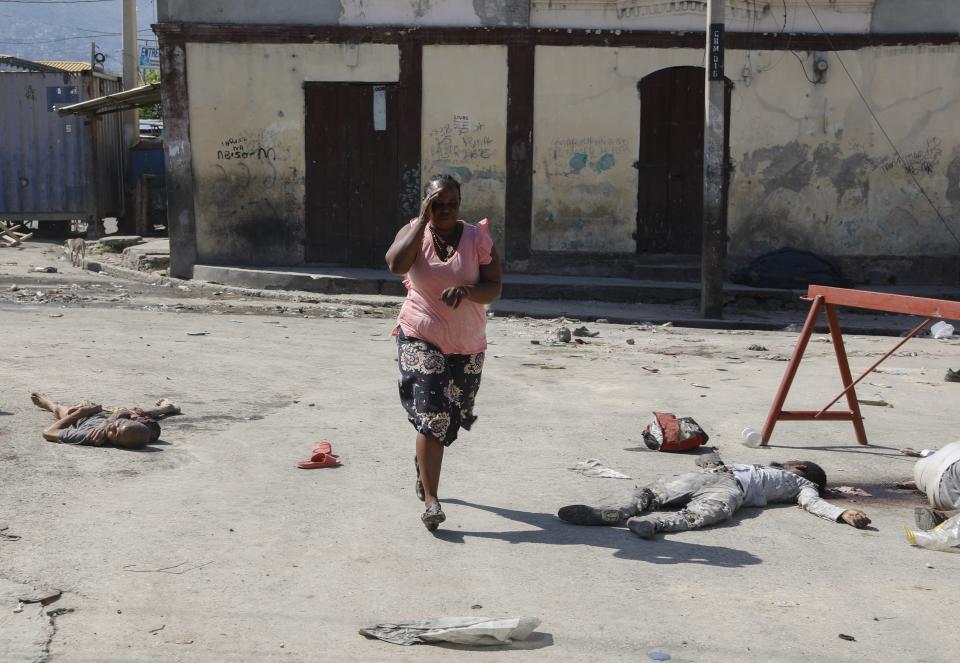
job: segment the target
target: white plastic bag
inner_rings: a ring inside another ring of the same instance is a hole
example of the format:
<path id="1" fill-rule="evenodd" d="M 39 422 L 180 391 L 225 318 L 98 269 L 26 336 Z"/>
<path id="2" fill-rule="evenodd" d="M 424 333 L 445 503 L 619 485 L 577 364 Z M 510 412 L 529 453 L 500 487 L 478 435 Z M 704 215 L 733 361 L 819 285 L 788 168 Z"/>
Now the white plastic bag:
<path id="1" fill-rule="evenodd" d="M 910 544 L 938 551 L 960 553 L 960 514 L 947 520 L 930 531 L 915 531 L 907 530 L 907 537 Z"/>
<path id="2" fill-rule="evenodd" d="M 935 339 L 948 339 L 953 336 L 955 329 L 952 325 L 943 321 L 939 321 L 931 326 L 930 331 L 931 336 Z"/>
<path id="3" fill-rule="evenodd" d="M 494 617 L 473 616 L 469 617 L 449 617 L 431 620 L 379 624 L 359 630 L 362 635 L 401 645 L 423 644 L 446 642 L 466 645 L 485 646 L 500 645 L 514 641 L 527 639 L 540 624 L 540 620 L 533 617 Z"/>
<path id="4" fill-rule="evenodd" d="M 569 469 L 588 477 L 595 478 L 630 479 L 633 478 L 604 465 L 600 460 L 591 458 L 580 462 Z"/>

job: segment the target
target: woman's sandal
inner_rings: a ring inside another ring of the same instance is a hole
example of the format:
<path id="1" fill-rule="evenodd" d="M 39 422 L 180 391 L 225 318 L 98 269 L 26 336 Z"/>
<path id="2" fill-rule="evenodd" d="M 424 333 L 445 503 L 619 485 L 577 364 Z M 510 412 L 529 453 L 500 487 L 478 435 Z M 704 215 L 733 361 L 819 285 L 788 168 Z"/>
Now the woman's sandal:
<path id="1" fill-rule="evenodd" d="M 421 514 L 421 519 L 428 531 L 433 532 L 447 519 L 443 511 L 439 500 L 435 499 L 434 500 L 433 504 L 425 510 L 423 514 Z"/>
<path id="2" fill-rule="evenodd" d="M 420 478 L 419 466 L 417 458 L 415 456 L 415 465 L 417 477 L 415 485 L 415 491 L 417 496 L 420 501 L 425 501 L 425 493 L 422 482 Z"/>

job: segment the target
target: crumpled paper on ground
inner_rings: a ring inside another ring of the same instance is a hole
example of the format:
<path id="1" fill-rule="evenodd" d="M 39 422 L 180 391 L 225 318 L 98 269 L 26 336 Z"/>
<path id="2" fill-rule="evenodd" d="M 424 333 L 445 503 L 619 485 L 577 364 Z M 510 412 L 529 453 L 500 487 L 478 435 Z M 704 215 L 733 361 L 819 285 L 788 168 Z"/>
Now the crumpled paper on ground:
<path id="1" fill-rule="evenodd" d="M 588 477 L 597 478 L 631 479 L 631 477 L 605 466 L 597 459 L 585 459 L 569 469 Z"/>
<path id="2" fill-rule="evenodd" d="M 370 627 L 359 629 L 362 635 L 401 645 L 425 644 L 445 642 L 467 645 L 493 646 L 508 643 L 513 640 L 526 640 L 541 623 L 537 617 L 514 617 L 500 618 L 477 616 L 470 617 L 448 617 L 430 620 L 378 624 Z"/>

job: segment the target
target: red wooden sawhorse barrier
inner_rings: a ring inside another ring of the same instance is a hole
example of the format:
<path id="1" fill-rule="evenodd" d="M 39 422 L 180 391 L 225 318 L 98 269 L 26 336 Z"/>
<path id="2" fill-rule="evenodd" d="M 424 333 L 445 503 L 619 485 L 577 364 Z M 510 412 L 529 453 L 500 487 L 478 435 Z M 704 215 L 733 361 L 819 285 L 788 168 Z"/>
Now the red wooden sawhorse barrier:
<path id="1" fill-rule="evenodd" d="M 960 320 L 960 302 L 830 287 L 810 285 L 805 299 L 812 303 L 795 349 L 766 420 L 762 434 L 762 445 L 767 446 L 777 421 L 852 421 L 859 443 L 865 446 L 868 442 L 855 390 L 855 386 L 935 318 Z M 852 379 L 835 306 L 845 306 L 883 312 L 922 316 L 926 319 L 911 331 L 888 352 L 856 379 Z M 825 311 L 844 389 L 820 411 L 783 410 L 784 404 L 821 311 Z M 846 396 L 847 410 L 829 410 L 837 401 Z"/>

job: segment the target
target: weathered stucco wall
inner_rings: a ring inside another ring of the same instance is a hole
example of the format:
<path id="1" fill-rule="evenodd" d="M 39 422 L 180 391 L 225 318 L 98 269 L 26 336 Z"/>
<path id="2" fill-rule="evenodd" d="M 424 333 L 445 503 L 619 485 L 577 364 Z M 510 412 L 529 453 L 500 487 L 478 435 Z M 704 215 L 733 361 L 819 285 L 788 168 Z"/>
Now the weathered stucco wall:
<path id="1" fill-rule="evenodd" d="M 497 245 L 503 248 L 506 163 L 507 63 L 507 48 L 503 46 L 425 46 L 423 53 L 422 171 L 424 182 L 433 174 L 450 173 L 461 182 L 463 202 L 460 215 L 466 220 L 474 223 L 485 217 L 489 218 Z"/>
<path id="2" fill-rule="evenodd" d="M 530 24 L 539 27 L 703 31 L 706 19 L 706 0 L 563 0 L 531 0 Z M 804 0 L 787 0 L 783 2 L 756 2 L 752 0 L 726 0 L 726 21 L 727 31 L 786 32 L 820 32 L 820 27 Z M 866 32 L 870 29 L 873 0 L 809 0 L 820 22 L 827 31 L 849 33 Z M 941 0 L 945 3 L 953 0 Z"/>
<path id="3" fill-rule="evenodd" d="M 845 51 L 840 55 L 906 162 L 900 163 L 833 54 L 823 54 L 829 64 L 824 84 L 811 84 L 805 76 L 812 76 L 811 56 L 804 56 L 805 70 L 790 53 L 752 53 L 748 62 L 745 52 L 728 53 L 728 72 L 739 72 L 748 64 L 753 73 L 749 81 L 739 80 L 732 99 L 731 154 L 735 166 L 731 180 L 729 213 L 730 255 L 751 256 L 786 244 L 834 256 L 883 256 L 956 255 L 958 247 L 912 180 L 913 176 L 960 235 L 960 133 L 957 129 L 957 112 L 960 104 L 960 50 L 957 46 L 904 46 Z"/>
<path id="4" fill-rule="evenodd" d="M 160 21 L 249 24 L 360 25 L 505 26 L 527 25 L 529 16 L 529 0 L 286 0 L 279 2 L 270 0 L 158 0 L 158 17 Z"/>
<path id="5" fill-rule="evenodd" d="M 830 64 L 822 84 L 813 84 L 813 54 L 802 54 L 803 66 L 788 52 L 728 51 L 727 71 L 736 84 L 731 101 L 731 174 L 729 205 L 729 252 L 735 261 L 788 245 L 838 257 L 956 255 L 958 246 L 913 182 L 913 176 L 960 235 L 960 138 L 955 115 L 960 104 L 960 46 L 904 46 L 845 51 L 841 56 L 907 163 L 898 160 L 833 54 L 816 54 Z M 648 74 L 664 67 L 701 64 L 702 54 L 692 50 L 541 47 L 537 49 L 535 95 L 533 249 L 634 253 L 638 173 L 631 165 L 638 155 L 640 104 L 636 83 Z"/>
<path id="6" fill-rule="evenodd" d="M 537 47 L 535 63 L 533 213 L 533 250 L 545 250 L 632 253 L 637 249 L 633 235 L 636 229 L 638 173 L 633 166 L 639 153 L 640 105 L 637 82 L 648 74 L 666 67 L 702 64 L 702 52 L 690 49 L 642 49 Z"/>
<path id="7" fill-rule="evenodd" d="M 303 262 L 305 226 L 305 106 L 303 85 L 304 81 L 396 82 L 399 75 L 399 51 L 395 45 L 359 45 L 355 61 L 338 45 L 187 44 L 187 63 L 195 196 L 198 263 L 239 262 L 282 265 Z"/>

